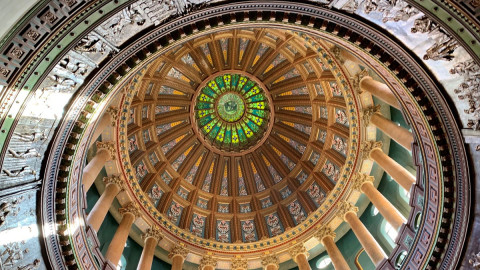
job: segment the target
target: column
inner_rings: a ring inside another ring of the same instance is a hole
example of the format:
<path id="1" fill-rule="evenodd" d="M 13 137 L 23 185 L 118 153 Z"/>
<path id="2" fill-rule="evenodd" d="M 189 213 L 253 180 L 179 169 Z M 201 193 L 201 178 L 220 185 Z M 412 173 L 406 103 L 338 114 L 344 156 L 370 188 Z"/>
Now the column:
<path id="1" fill-rule="evenodd" d="M 411 187 L 415 182 L 415 177 L 407 170 L 387 155 L 381 150 L 382 143 L 374 141 L 365 141 L 362 146 L 363 155 L 371 159 L 377 163 L 381 167 L 401 186 L 409 192 Z"/>
<path id="2" fill-rule="evenodd" d="M 368 72 L 365 70 L 355 75 L 354 84 L 360 92 L 364 92 L 364 91 L 368 92 L 377 97 L 391 106 L 400 110 L 401 107 L 397 99 L 393 93 L 386 84 L 377 81 L 368 75 Z"/>
<path id="3" fill-rule="evenodd" d="M 114 107 L 108 107 L 105 111 L 97 125 L 93 134 L 90 142 L 90 146 L 92 145 L 103 132 L 107 126 L 112 125 L 110 126 L 114 126 L 116 125 L 116 121 L 118 117 L 118 109 Z"/>
<path id="4" fill-rule="evenodd" d="M 199 270 L 214 270 L 217 265 L 217 259 L 215 258 L 211 255 L 204 255 L 200 263 Z"/>
<path id="5" fill-rule="evenodd" d="M 83 175 L 82 182 L 84 186 L 84 191 L 87 192 L 94 182 L 96 178 L 107 161 L 115 159 L 115 148 L 113 142 L 96 142 L 97 152 L 95 156 L 87 165 L 83 170 Z"/>
<path id="6" fill-rule="evenodd" d="M 335 232 L 328 226 L 324 225 L 315 234 L 315 236 L 325 247 L 328 254 L 331 259 L 335 269 L 338 270 L 349 270 L 351 269 L 333 240 L 336 236 Z"/>
<path id="7" fill-rule="evenodd" d="M 87 223 L 90 224 L 93 229 L 97 232 L 103 222 L 106 215 L 116 196 L 123 188 L 123 180 L 118 176 L 112 175 L 114 176 L 104 177 L 103 180 L 106 185 L 104 191 L 88 215 L 87 219 Z"/>
<path id="8" fill-rule="evenodd" d="M 372 123 L 374 125 L 384 133 L 401 145 L 406 149 L 410 151 L 412 150 L 412 144 L 414 140 L 412 133 L 406 129 L 398 125 L 392 121 L 384 117 L 379 113 L 380 105 L 378 105 L 366 109 L 363 113 L 364 117 L 365 125 L 368 125 L 368 123 Z"/>
<path id="9" fill-rule="evenodd" d="M 269 254 L 267 253 L 261 257 L 262 263 L 263 266 L 265 270 L 278 270 L 279 268 L 279 262 L 277 256 L 274 254 Z"/>
<path id="10" fill-rule="evenodd" d="M 354 176 L 354 180 L 353 188 L 364 193 L 368 197 L 372 203 L 379 211 L 382 215 L 394 228 L 398 230 L 406 220 L 390 202 L 374 187 L 373 183 L 374 177 L 363 174 L 358 173 Z"/>
<path id="11" fill-rule="evenodd" d="M 293 260 L 297 263 L 299 270 L 311 270 L 310 266 L 308 263 L 308 259 L 309 254 L 303 244 L 304 243 L 300 243 L 290 248 L 289 253 Z"/>
<path id="12" fill-rule="evenodd" d="M 367 229 L 357 216 L 356 213 L 359 209 L 347 201 L 343 201 L 338 204 L 337 216 L 346 221 L 349 225 L 369 257 L 376 266 L 380 264 L 383 259 L 387 258 L 385 253 L 374 238 Z"/>
<path id="13" fill-rule="evenodd" d="M 232 259 L 232 264 L 231 269 L 234 270 L 248 270 L 248 263 L 246 259 L 242 257 L 237 255 L 237 256 Z"/>
<path id="14" fill-rule="evenodd" d="M 183 244 L 179 244 L 175 246 L 174 246 L 170 252 L 168 256 L 172 261 L 172 270 L 182 270 L 184 261 L 188 255 L 189 251 Z"/>
<path id="15" fill-rule="evenodd" d="M 151 270 L 152 265 L 153 261 L 154 253 L 159 241 L 163 240 L 163 235 L 159 229 L 155 227 L 150 227 L 142 236 L 142 237 L 145 243 L 139 263 L 137 267 L 137 270 Z"/>
<path id="16" fill-rule="evenodd" d="M 116 231 L 114 236 L 112 240 L 109 245 L 105 258 L 110 261 L 113 265 L 117 266 L 122 254 L 132 226 L 135 220 L 140 214 L 136 205 L 132 202 L 119 209 L 119 211 L 123 216 L 120 224 Z"/>

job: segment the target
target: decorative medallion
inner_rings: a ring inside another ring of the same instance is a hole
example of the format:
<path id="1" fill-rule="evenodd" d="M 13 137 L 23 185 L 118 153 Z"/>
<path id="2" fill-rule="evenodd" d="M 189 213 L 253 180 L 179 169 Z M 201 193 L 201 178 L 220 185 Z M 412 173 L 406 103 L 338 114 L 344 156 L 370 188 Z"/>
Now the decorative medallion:
<path id="1" fill-rule="evenodd" d="M 193 121 L 197 131 L 207 144 L 224 153 L 240 152 L 249 149 L 258 144 L 265 136 L 272 118 L 271 103 L 269 95 L 264 85 L 246 73 L 240 73 L 237 71 L 233 71 L 208 78 L 199 88 L 193 107 Z"/>

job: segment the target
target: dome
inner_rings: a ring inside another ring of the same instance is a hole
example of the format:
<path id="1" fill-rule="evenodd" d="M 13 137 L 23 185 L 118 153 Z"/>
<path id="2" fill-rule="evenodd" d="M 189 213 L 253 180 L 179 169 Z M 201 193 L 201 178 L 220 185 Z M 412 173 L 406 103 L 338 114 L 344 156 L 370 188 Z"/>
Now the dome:
<path id="1" fill-rule="evenodd" d="M 252 243 L 262 240 L 259 246 L 264 246 L 265 239 L 277 237 L 272 243 L 280 243 L 285 232 L 302 224 L 306 228 L 323 219 L 327 212 L 316 210 L 333 204 L 324 201 L 346 191 L 346 181 L 357 171 L 359 132 L 356 128 L 360 124 L 358 101 L 350 80 L 327 48 L 332 44 L 316 41 L 306 45 L 304 38 L 293 32 L 264 28 L 241 28 L 234 31 L 222 31 L 196 38 L 184 44 L 176 46 L 159 56 L 140 72 L 130 85 L 120 110 L 126 112 L 120 121 L 119 137 L 123 168 L 128 176 L 137 197 L 159 224 L 179 227 L 176 235 L 203 246 L 212 246 L 233 251 L 253 249 Z"/>
<path id="2" fill-rule="evenodd" d="M 112 1 L 56 0 L 46 1 L 26 0 L 26 5 L 4 4 L 0 48 L 0 165 L 0 268 L 24 269 L 203 269 L 301 269 L 445 269 L 477 267 L 480 259 L 476 246 L 478 219 L 473 212 L 474 169 L 467 165 L 477 161 L 479 119 L 477 94 L 480 49 L 476 1 L 456 2 L 400 0 L 396 1 L 337 0 L 279 1 L 177 0 L 169 1 L 132 0 Z M 19 20 L 7 31 L 12 18 Z"/>

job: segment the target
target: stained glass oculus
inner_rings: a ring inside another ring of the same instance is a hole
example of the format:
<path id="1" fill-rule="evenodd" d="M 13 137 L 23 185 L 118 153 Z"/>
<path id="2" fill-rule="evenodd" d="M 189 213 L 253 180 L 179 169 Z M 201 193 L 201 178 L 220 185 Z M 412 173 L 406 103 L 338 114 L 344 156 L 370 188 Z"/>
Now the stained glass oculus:
<path id="1" fill-rule="evenodd" d="M 228 73 L 220 75 L 208 81 L 200 90 L 197 96 L 194 109 L 196 122 L 199 132 L 203 134 L 205 139 L 218 149 L 229 152 L 235 152 L 247 149 L 256 144 L 263 136 L 268 127 L 270 116 L 270 109 L 269 102 L 264 89 L 255 81 L 245 75 Z"/>

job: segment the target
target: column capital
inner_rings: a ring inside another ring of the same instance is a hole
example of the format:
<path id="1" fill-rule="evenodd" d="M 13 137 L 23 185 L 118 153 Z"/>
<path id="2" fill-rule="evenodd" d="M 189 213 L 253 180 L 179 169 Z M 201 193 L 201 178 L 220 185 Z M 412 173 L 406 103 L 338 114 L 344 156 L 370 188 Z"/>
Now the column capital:
<path id="1" fill-rule="evenodd" d="M 370 159 L 370 155 L 371 151 L 377 148 L 381 150 L 382 145 L 383 145 L 381 141 L 364 141 L 361 146 L 361 150 L 362 158 L 365 159 Z"/>
<path id="2" fill-rule="evenodd" d="M 200 270 L 204 269 L 204 267 L 209 266 L 211 266 L 215 268 L 217 265 L 217 259 L 210 255 L 204 255 L 201 260 L 200 262 L 199 269 Z"/>
<path id="3" fill-rule="evenodd" d="M 314 236 L 320 241 L 322 241 L 323 238 L 327 236 L 331 236 L 334 239 L 336 237 L 336 233 L 327 225 L 324 225 L 318 229 L 315 233 Z"/>
<path id="4" fill-rule="evenodd" d="M 293 247 L 288 250 L 290 251 L 288 251 L 293 260 L 296 262 L 296 257 L 300 254 L 305 254 L 305 255 L 308 259 L 309 254 L 306 249 L 302 242 L 298 244 L 294 245 Z"/>
<path id="5" fill-rule="evenodd" d="M 352 79 L 352 84 L 354 91 L 355 91 L 360 94 L 364 93 L 363 92 L 363 90 L 361 90 L 360 85 L 361 80 L 369 76 L 368 70 L 364 69 L 362 70 L 354 75 Z"/>
<path id="6" fill-rule="evenodd" d="M 130 213 L 131 214 L 136 218 L 140 217 L 140 212 L 137 204 L 133 202 L 129 202 L 129 203 L 124 206 L 123 205 L 120 209 L 119 207 L 119 213 L 123 215 Z"/>
<path id="7" fill-rule="evenodd" d="M 153 238 L 158 241 L 157 242 L 161 241 L 164 237 L 163 233 L 161 231 L 158 227 L 154 226 L 151 226 L 153 227 L 147 229 L 145 233 L 142 235 L 142 239 L 145 241 L 149 238 Z"/>
<path id="8" fill-rule="evenodd" d="M 381 105 L 380 107 L 380 105 L 373 105 L 375 106 L 371 106 L 365 109 L 364 110 L 362 114 L 365 125 L 366 126 L 370 123 L 371 117 L 375 114 L 380 112 Z"/>
<path id="9" fill-rule="evenodd" d="M 117 107 L 115 107 L 111 106 L 106 109 L 105 113 L 108 113 L 110 115 L 111 119 L 111 124 L 114 128 L 116 126 L 116 122 L 118 119 L 118 115 L 119 111 Z"/>
<path id="10" fill-rule="evenodd" d="M 370 182 L 373 183 L 375 177 L 360 173 L 356 173 L 353 177 L 353 189 L 359 191 L 361 191 L 361 187 L 362 187 L 364 183 Z"/>
<path id="11" fill-rule="evenodd" d="M 341 48 L 339 46 L 335 45 L 334 46 L 330 48 L 330 51 L 337 60 L 342 64 L 346 63 L 345 62 L 345 58 L 341 55 Z"/>
<path id="12" fill-rule="evenodd" d="M 106 184 L 104 185 L 113 184 L 117 185 L 120 189 L 122 192 L 124 189 L 124 181 L 121 177 L 120 175 L 112 175 L 103 178 L 103 182 Z"/>
<path id="13" fill-rule="evenodd" d="M 108 141 L 98 141 L 96 142 L 97 152 L 100 150 L 105 150 L 110 154 L 110 158 L 114 161 L 116 157 L 115 152 L 115 146 L 114 142 Z"/>
<path id="14" fill-rule="evenodd" d="M 247 270 L 248 268 L 248 266 L 247 259 L 244 258 L 240 256 L 237 256 L 232 259 L 232 263 L 231 268 L 234 269 L 243 269 Z"/>
<path id="15" fill-rule="evenodd" d="M 345 215 L 349 212 L 355 213 L 355 215 L 358 211 L 358 207 L 354 206 L 352 203 L 345 201 L 341 201 L 337 206 L 337 211 L 336 215 L 343 220 L 345 219 Z"/>
<path id="16" fill-rule="evenodd" d="M 171 259 L 175 256 L 179 255 L 180 256 L 184 259 L 186 258 L 189 252 L 189 251 L 186 246 L 182 244 L 177 244 L 179 245 L 174 246 L 171 250 L 168 256 Z"/>
<path id="17" fill-rule="evenodd" d="M 279 262 L 277 257 L 276 254 L 266 254 L 262 256 L 261 255 L 262 264 L 265 268 L 269 265 L 275 265 L 278 270 L 279 266 Z"/>

